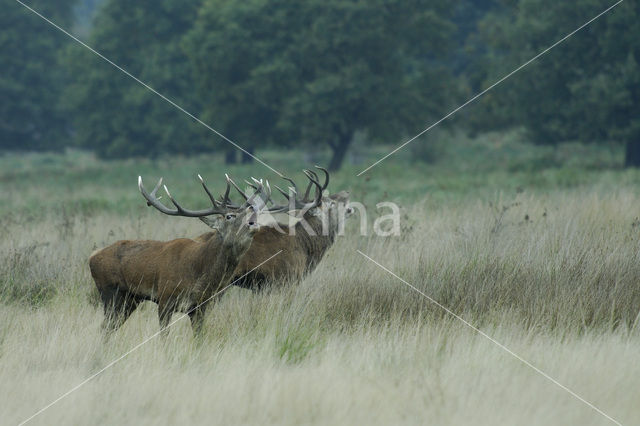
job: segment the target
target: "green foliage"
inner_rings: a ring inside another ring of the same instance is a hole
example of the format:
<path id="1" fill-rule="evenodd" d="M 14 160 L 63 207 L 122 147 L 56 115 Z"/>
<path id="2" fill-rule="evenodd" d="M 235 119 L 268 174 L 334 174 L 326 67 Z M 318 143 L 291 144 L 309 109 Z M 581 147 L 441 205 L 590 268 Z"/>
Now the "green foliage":
<path id="1" fill-rule="evenodd" d="M 373 209 L 378 202 L 391 200 L 407 207 L 428 195 L 429 205 L 436 209 L 445 202 L 461 202 L 469 197 L 491 198 L 497 190 L 513 193 L 523 189 L 537 193 L 544 193 L 561 188 L 567 189 L 585 185 L 610 189 L 622 186 L 634 186 L 640 184 L 640 171 L 617 171 L 625 152 L 619 146 L 567 144 L 556 146 L 540 146 L 526 143 L 520 132 L 482 134 L 479 138 L 471 139 L 442 132 L 442 139 L 429 137 L 415 146 L 433 143 L 438 147 L 434 161 L 430 163 L 412 161 L 417 155 L 413 148 L 398 152 L 399 160 L 385 164 L 384 175 L 356 176 L 362 165 L 345 164 L 341 170 L 331 174 L 331 191 L 343 189 L 350 190 L 354 199 Z M 46 218 L 52 212 L 59 212 L 64 209 L 77 215 L 91 217 L 103 212 L 126 217 L 152 214 L 137 190 L 137 176 L 142 175 L 146 184 L 152 185 L 161 175 L 178 200 L 188 207 L 201 208 L 207 207 L 207 201 L 195 173 L 201 173 L 216 196 L 225 189 L 223 171 L 238 180 L 255 176 L 268 178 L 272 183 L 280 185 L 281 179 L 267 169 L 251 164 L 225 165 L 221 154 L 203 154 L 191 157 L 162 156 L 156 159 L 103 161 L 86 152 L 70 150 L 63 155 L 46 153 L 0 155 L 0 193 L 7 194 L 0 206 L 0 215 L 9 221 L 0 223 L 0 232 L 14 226 L 17 219 L 37 222 Z M 289 150 L 265 149 L 259 154 L 262 159 L 298 182 L 305 179 L 300 170 L 309 165 L 303 159 L 303 150 L 295 147 Z M 387 146 L 375 146 L 363 153 L 362 161 L 369 164 L 389 151 Z M 330 153 L 326 152 L 317 159 L 322 165 L 328 160 Z M 43 198 L 42 192 L 52 195 Z"/>
<path id="2" fill-rule="evenodd" d="M 445 1 L 312 1 L 299 4 L 283 1 L 254 0 L 241 3 L 223 0 L 210 0 L 204 2 L 195 25 L 185 39 L 185 49 L 195 69 L 206 119 L 214 121 L 222 131 L 254 145 L 266 143 L 290 144 L 295 142 L 315 145 L 327 143 L 335 153 L 330 167 L 338 168 L 355 131 L 367 131 L 373 141 L 385 140 L 416 131 L 425 119 L 438 113 L 449 103 L 448 73 L 441 63 L 448 57 L 449 37 L 454 28 L 448 19 L 451 7 Z"/>
<path id="3" fill-rule="evenodd" d="M 298 364 L 305 360 L 316 347 L 320 346 L 319 337 L 314 335 L 314 329 L 299 325 L 297 326 L 291 326 L 287 327 L 283 330 L 278 330 L 276 337 L 276 347 L 278 357 L 287 363 L 292 364 Z"/>
<path id="4" fill-rule="evenodd" d="M 411 154 L 412 161 L 417 161 L 429 164 L 433 164 L 438 162 L 446 155 L 447 147 L 452 141 L 461 139 L 465 141 L 465 136 L 459 132 L 453 132 L 439 128 L 434 128 L 427 133 L 418 143 L 412 143 L 407 147 Z"/>
<path id="5" fill-rule="evenodd" d="M 418 132 L 458 103 L 461 87 L 466 99 L 491 84 L 609 6 L 605 0 L 588 0 L 575 5 L 547 0 L 372 1 L 338 0 L 308 2 L 204 0 L 184 4 L 175 0 L 128 2 L 121 0 L 63 0 L 45 4 L 38 0 L 33 6 L 66 28 L 73 28 L 94 47 L 129 72 L 251 151 L 268 146 L 292 147 L 318 158 L 331 151 L 330 168 L 338 168 L 357 133 L 367 150 L 378 150 L 377 142 L 395 143 Z M 0 58 L 6 71 L 0 79 L 0 149 L 58 149 L 72 144 L 94 151 L 102 158 L 155 157 L 164 154 L 191 154 L 223 148 L 231 160 L 238 151 L 165 101 L 79 45 L 65 41 L 65 37 L 19 5 L 13 5 L 0 19 L 7 29 L 0 37 Z M 610 141 L 627 142 L 626 163 L 640 165 L 640 89 L 638 5 L 626 1 L 485 95 L 476 106 L 464 110 L 474 132 L 524 128 L 531 142 L 552 145 L 572 141 L 603 143 Z M 460 133 L 435 134 L 413 144 L 409 158 L 434 163 Z M 521 168 L 539 169 L 547 166 L 543 159 Z"/>
<path id="6" fill-rule="evenodd" d="M 476 117 L 478 127 L 494 129 L 516 124 L 525 126 L 533 143 L 554 144 L 574 140 L 599 143 L 611 140 L 628 143 L 638 143 L 640 139 L 640 69 L 638 62 L 640 55 L 640 5 L 625 2 L 597 20 L 520 72 L 485 99 L 483 113 Z M 481 36 L 491 47 L 488 55 L 485 84 L 489 84 L 534 56 L 611 5 L 611 1 L 593 0 L 571 3 L 546 0 L 522 0 L 517 2 L 505 1 L 503 6 L 487 16 L 482 25 Z"/>
<path id="7" fill-rule="evenodd" d="M 162 152 L 192 153 L 210 149 L 197 124 L 165 101 L 82 47 L 74 45 L 69 48 L 67 59 L 73 78 L 67 93 L 67 108 L 75 118 L 74 126 L 78 145 L 95 150 L 99 156 L 109 158 L 139 156 L 155 156 Z M 195 18 L 198 2 L 183 3 L 173 0 L 128 2 L 121 0 L 109 0 L 99 9 L 89 44 L 132 74 L 189 111 L 198 111 L 191 88 L 191 71 L 179 46 L 179 40 Z"/>
<path id="8" fill-rule="evenodd" d="M 19 150 L 57 150 L 68 143 L 67 120 L 60 108 L 59 103 L 64 81 L 64 77 L 59 64 L 59 51 L 66 43 L 65 35 L 53 32 L 51 26 L 16 2 L 12 2 L 3 6 L 3 11 L 0 15 L 0 61 L 2 68 L 0 81 L 0 149 Z M 35 0 L 28 3 L 36 10 L 46 15 L 60 25 L 68 26 L 72 20 L 72 6 L 75 0 L 61 0 L 51 1 Z"/>

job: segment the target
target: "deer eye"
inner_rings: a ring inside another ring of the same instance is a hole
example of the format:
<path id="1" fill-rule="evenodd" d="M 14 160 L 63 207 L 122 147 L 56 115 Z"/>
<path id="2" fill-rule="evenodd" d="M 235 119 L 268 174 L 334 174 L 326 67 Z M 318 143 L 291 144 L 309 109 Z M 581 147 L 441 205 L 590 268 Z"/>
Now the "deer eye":
<path id="1" fill-rule="evenodd" d="M 231 214 L 227 214 L 226 217 L 227 220 L 231 220 L 235 218 L 235 215 Z"/>

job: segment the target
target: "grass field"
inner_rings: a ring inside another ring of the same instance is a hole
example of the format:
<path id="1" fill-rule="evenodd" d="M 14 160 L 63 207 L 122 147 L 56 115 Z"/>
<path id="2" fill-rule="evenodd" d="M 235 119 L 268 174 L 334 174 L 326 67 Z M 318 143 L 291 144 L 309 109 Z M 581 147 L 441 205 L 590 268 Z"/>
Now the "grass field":
<path id="1" fill-rule="evenodd" d="M 402 235 L 395 237 L 360 236 L 352 222 L 316 270 L 297 286 L 277 286 L 261 293 L 231 288 L 208 313 L 203 338 L 194 339 L 186 318 L 174 324 L 167 339 L 153 339 L 35 418 L 28 424 L 509 424 L 608 424 L 612 422 L 355 252 L 361 250 L 624 425 L 640 420 L 640 198 L 640 172 L 619 169 L 621 154 L 618 150 L 574 145 L 557 150 L 520 144 L 496 134 L 480 140 L 441 145 L 437 162 L 429 164 L 409 161 L 421 152 L 406 152 L 362 177 L 354 176 L 369 164 L 349 164 L 332 178 L 331 189 L 351 188 L 352 198 L 373 209 L 377 202 L 391 200 L 402 205 Z M 199 172 L 219 191 L 224 171 L 240 177 L 273 175 L 259 165 L 225 167 L 218 156 L 102 162 L 81 151 L 64 154 L 5 154 L 0 160 L 0 423 L 16 425 L 158 331 L 156 304 L 144 303 L 105 346 L 99 331 L 102 313 L 86 261 L 91 251 L 120 239 L 164 239 L 197 235 L 208 229 L 196 219 L 170 218 L 146 207 L 135 186 L 138 173 L 151 185 L 161 174 L 177 198 L 190 206 L 207 205 L 194 176 Z M 304 165 L 301 152 L 264 152 L 264 161 L 292 175 Z M 374 161 L 377 151 L 365 154 Z"/>

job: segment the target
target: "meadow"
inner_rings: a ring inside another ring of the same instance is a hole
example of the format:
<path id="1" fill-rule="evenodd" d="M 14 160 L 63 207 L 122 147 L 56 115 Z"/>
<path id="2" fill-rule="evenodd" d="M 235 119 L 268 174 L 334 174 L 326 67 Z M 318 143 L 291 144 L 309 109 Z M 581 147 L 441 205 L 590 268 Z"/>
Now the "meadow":
<path id="1" fill-rule="evenodd" d="M 611 420 L 582 402 L 359 254 L 360 250 L 622 424 L 636 424 L 640 416 L 640 198 L 640 171 L 620 169 L 622 154 L 618 149 L 574 144 L 555 149 L 514 142 L 515 137 L 496 134 L 477 139 L 434 144 L 431 151 L 407 150 L 359 178 L 355 175 L 389 147 L 357 148 L 353 163 L 332 175 L 331 190 L 350 189 L 353 198 L 374 212 L 376 202 L 395 201 L 402 207 L 401 236 L 359 235 L 356 217 L 313 273 L 297 284 L 277 283 L 260 293 L 232 287 L 207 314 L 202 337 L 194 339 L 187 318 L 176 322 L 166 339 L 154 338 L 34 418 L 27 424 L 477 424 L 573 424 L 588 425 L 613 424 Z M 70 151 L 63 154 L 3 154 L 0 163 L 0 424 L 18 424 L 158 331 L 156 304 L 145 302 L 106 345 L 99 330 L 103 316 L 86 261 L 93 250 L 121 239 L 166 239 L 199 235 L 208 229 L 196 219 L 167 217 L 146 206 L 135 185 L 139 173 L 149 185 L 162 175 L 178 200 L 191 207 L 207 205 L 195 176 L 199 172 L 216 191 L 222 190 L 225 171 L 239 179 L 251 176 L 277 178 L 260 164 L 225 166 L 220 155 L 103 162 L 84 152 Z M 258 153 L 268 164 L 302 181 L 300 169 L 325 160 L 293 151 Z M 431 162 L 411 161 L 419 155 Z"/>

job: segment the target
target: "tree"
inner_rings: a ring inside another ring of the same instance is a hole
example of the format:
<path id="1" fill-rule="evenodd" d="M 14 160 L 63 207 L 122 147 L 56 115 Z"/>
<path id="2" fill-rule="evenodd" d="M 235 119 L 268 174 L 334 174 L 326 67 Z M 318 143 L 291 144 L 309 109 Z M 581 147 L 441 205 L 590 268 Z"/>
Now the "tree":
<path id="1" fill-rule="evenodd" d="M 74 8 L 75 22 L 73 33 L 78 36 L 84 38 L 89 36 L 93 25 L 93 21 L 96 11 L 100 9 L 105 0 L 77 0 Z"/>
<path id="2" fill-rule="evenodd" d="M 4 6 L 0 19 L 0 27 L 4 28 L 0 34 L 0 61 L 2 68 L 0 81 L 0 148 L 14 150 L 59 150 L 68 140 L 68 124 L 66 116 L 60 111 L 59 104 L 64 78 L 59 59 L 61 48 L 67 44 L 67 37 L 56 31 L 39 17 L 19 4 L 14 2 Z M 29 3 L 37 10 L 64 26 L 69 26 L 73 19 L 72 7 L 74 0 L 59 0 L 53 1 L 35 0 Z"/>
<path id="3" fill-rule="evenodd" d="M 450 75 L 443 66 L 453 26 L 449 20 L 451 4 L 445 1 L 424 1 L 378 0 L 367 2 L 352 0 L 315 0 L 299 3 L 285 1 L 249 0 L 245 2 L 226 0 L 205 0 L 194 27 L 185 38 L 185 50 L 194 68 L 202 99 L 204 116 L 217 124 L 221 130 L 252 146 L 269 143 L 291 144 L 295 141 L 315 145 L 326 143 L 334 153 L 329 168 L 339 169 L 355 131 L 366 131 L 371 140 L 397 141 L 402 136 L 417 130 L 432 116 L 440 114 L 450 101 Z"/>
<path id="4" fill-rule="evenodd" d="M 640 166 L 640 70 L 638 62 L 640 55 L 640 5 L 624 2 L 519 73 L 497 90 L 488 101 L 493 102 L 495 123 L 505 122 L 524 126 L 535 143 L 555 144 L 576 139 L 586 142 L 605 143 L 616 141 L 626 144 L 626 166 Z M 483 35 L 490 45 L 491 65 L 487 72 L 487 82 L 492 81 L 512 70 L 609 6 L 611 2 L 600 0 L 589 0 L 576 3 L 556 2 L 549 0 L 507 0 L 501 10 L 488 17 L 483 26 Z"/>
<path id="5" fill-rule="evenodd" d="M 100 157 L 111 158 L 135 156 L 155 156 L 161 153 L 193 153 L 211 149 L 212 138 L 195 122 L 162 99 L 79 45 L 69 47 L 67 62 L 73 78 L 67 93 L 67 109 L 75 115 L 74 128 L 77 142 L 80 146 L 95 150 Z M 191 25 L 197 12 L 198 2 L 182 2 L 175 0 L 130 2 L 123 0 L 108 0 L 97 10 L 89 44 L 132 74 L 196 116 L 199 108 L 192 84 L 192 73 L 180 46 L 180 39 Z"/>

